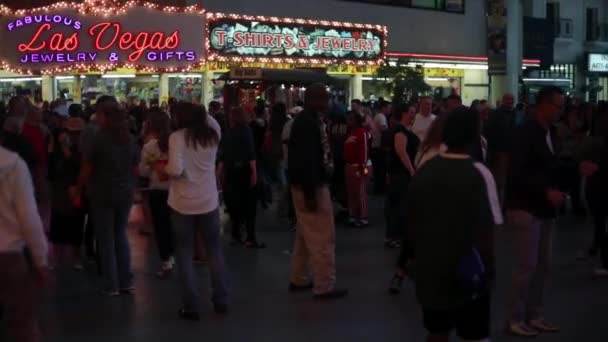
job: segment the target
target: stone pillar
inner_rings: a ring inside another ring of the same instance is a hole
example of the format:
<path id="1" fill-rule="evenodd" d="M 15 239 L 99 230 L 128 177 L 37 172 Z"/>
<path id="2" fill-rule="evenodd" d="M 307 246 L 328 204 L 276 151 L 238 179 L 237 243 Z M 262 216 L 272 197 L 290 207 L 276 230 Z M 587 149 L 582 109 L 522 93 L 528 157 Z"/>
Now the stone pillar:
<path id="1" fill-rule="evenodd" d="M 210 102 L 214 100 L 213 91 L 213 79 L 214 75 L 212 71 L 203 71 L 202 84 L 202 96 L 201 101 L 203 105 L 204 105 L 206 109 Z"/>
<path id="2" fill-rule="evenodd" d="M 168 103 L 169 97 L 169 79 L 168 74 L 160 74 L 159 81 L 159 105 L 160 105 L 164 102 Z"/>
<path id="3" fill-rule="evenodd" d="M 362 75 L 358 74 L 351 76 L 351 77 L 349 81 L 350 95 L 350 100 L 356 99 L 363 100 L 363 96 L 362 79 Z"/>
<path id="4" fill-rule="evenodd" d="M 73 103 L 80 104 L 82 101 L 82 80 L 79 75 L 75 75 L 73 80 L 72 87 L 72 97 Z"/>
<path id="5" fill-rule="evenodd" d="M 494 107 L 503 94 L 509 93 L 513 94 L 518 102 L 519 96 L 519 80 L 522 71 L 523 19 L 522 15 L 523 13 L 520 0 L 505 0 L 507 12 L 507 50 L 506 54 L 507 66 L 507 70 L 506 75 L 493 75 L 491 78 L 490 102 Z"/>
<path id="6" fill-rule="evenodd" d="M 43 75 L 42 78 L 41 84 L 42 90 L 42 100 L 45 101 L 49 101 L 49 102 L 53 101 L 55 97 L 54 92 L 54 78 L 51 76 L 47 75 Z"/>

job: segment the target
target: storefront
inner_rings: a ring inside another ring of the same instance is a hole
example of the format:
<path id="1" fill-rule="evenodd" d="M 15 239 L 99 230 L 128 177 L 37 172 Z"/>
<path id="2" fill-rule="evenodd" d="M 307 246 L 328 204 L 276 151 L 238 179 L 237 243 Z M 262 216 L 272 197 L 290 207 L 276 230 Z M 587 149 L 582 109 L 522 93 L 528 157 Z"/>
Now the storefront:
<path id="1" fill-rule="evenodd" d="M 601 101 L 608 101 L 608 54 L 590 53 L 587 60 L 587 76 L 585 89 L 587 94 L 587 100 L 592 102 Z"/>
<path id="2" fill-rule="evenodd" d="M 21 93 L 30 94 L 35 101 L 50 101 L 60 98 L 79 103 L 85 100 L 93 101 L 101 94 L 113 94 L 121 101 L 143 100 L 159 104 L 172 98 L 203 103 L 224 98 L 224 87 L 229 80 L 220 77 L 232 71 L 251 68 L 279 70 L 322 69 L 333 78 L 332 90 L 336 95 L 347 98 L 363 98 L 362 78 L 373 76 L 378 64 L 384 60 L 386 49 L 386 27 L 377 25 L 333 22 L 291 18 L 262 17 L 204 12 L 201 8 L 195 6 L 180 8 L 138 3 L 131 1 L 120 5 L 110 0 L 90 1 L 79 4 L 58 3 L 51 6 L 23 11 L 0 10 L 0 39 L 7 48 L 0 50 L 0 101 Z M 297 80 L 287 78 L 284 83 L 275 84 L 278 96 L 293 102 L 301 97 L 301 91 L 306 84 Z"/>
<path id="3" fill-rule="evenodd" d="M 326 83 L 335 99 L 363 98 L 362 77 L 374 75 L 377 66 L 384 60 L 386 48 L 386 27 L 378 25 L 346 23 L 301 19 L 235 15 L 231 14 L 212 13 L 207 15 L 208 23 L 208 70 L 223 74 L 216 83 L 223 82 L 228 94 L 224 93 L 225 97 L 233 104 L 250 105 L 253 100 L 261 97 L 273 102 L 284 102 L 289 106 L 302 99 L 305 86 L 314 82 Z"/>
<path id="4" fill-rule="evenodd" d="M 182 98 L 191 97 L 193 85 L 188 82 L 171 82 L 175 79 L 192 80 L 183 76 L 195 70 L 200 77 L 204 66 L 205 14 L 203 10 L 195 6 L 183 8 L 164 7 L 148 4 L 138 6 L 134 1 L 119 5 L 109 1 L 88 1 L 81 4 L 58 3 L 48 7 L 13 12 L 3 8 L 0 19 L 0 40 L 5 48 L 0 51 L 1 68 L 0 77 L 0 101 L 19 93 L 29 93 L 37 100 L 51 100 L 61 97 L 76 103 L 86 99 L 93 100 L 101 94 L 114 94 L 120 101 L 143 100 L 150 102 L 168 101 L 170 91 Z"/>

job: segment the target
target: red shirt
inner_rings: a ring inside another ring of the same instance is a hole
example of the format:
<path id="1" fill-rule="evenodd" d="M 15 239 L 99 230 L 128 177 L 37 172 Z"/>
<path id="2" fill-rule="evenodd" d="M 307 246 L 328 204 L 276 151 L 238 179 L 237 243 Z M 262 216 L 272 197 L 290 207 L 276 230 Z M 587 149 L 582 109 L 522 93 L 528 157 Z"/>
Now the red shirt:
<path id="1" fill-rule="evenodd" d="M 35 153 L 38 160 L 38 165 L 41 170 L 45 170 L 47 159 L 47 149 L 44 132 L 40 127 L 24 123 L 22 130 L 22 136 L 31 144 L 32 148 Z"/>
<path id="2" fill-rule="evenodd" d="M 368 138 L 366 129 L 361 127 L 353 130 L 348 134 L 346 141 L 344 145 L 344 159 L 347 164 L 366 164 L 368 160 L 368 152 L 367 150 Z"/>

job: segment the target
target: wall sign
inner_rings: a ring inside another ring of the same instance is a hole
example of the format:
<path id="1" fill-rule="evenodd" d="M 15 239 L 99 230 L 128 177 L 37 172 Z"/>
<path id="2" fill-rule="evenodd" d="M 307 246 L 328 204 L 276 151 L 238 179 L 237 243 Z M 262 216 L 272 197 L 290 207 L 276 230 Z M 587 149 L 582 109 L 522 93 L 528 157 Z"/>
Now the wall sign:
<path id="1" fill-rule="evenodd" d="M 34 9 L 26 13 L 22 11 L 4 14 L 0 18 L 0 40 L 2 44 L 0 59 L 4 68 L 30 71 L 35 70 L 51 72 L 60 72 L 75 69 L 95 68 L 106 69 L 124 66 L 153 70 L 177 70 L 187 69 L 204 61 L 204 34 L 205 20 L 203 11 L 194 7 L 185 8 L 181 10 L 161 10 L 157 5 L 138 6 L 133 3 L 116 8 L 109 0 L 96 3 L 90 2 L 79 4 L 60 3 L 47 8 Z"/>
<path id="2" fill-rule="evenodd" d="M 608 54 L 598 54 L 590 53 L 588 59 L 588 70 L 591 72 L 608 72 Z"/>
<path id="3" fill-rule="evenodd" d="M 299 19 L 256 17 L 220 14 L 208 14 L 208 56 L 210 60 L 229 61 L 241 62 L 246 61 L 276 62 L 319 64 L 341 61 L 347 64 L 376 64 L 384 58 L 386 42 L 386 27 L 378 25 L 372 25 L 318 21 Z"/>
<path id="4" fill-rule="evenodd" d="M 507 16 L 505 4 L 505 0 L 487 0 L 487 42 L 488 64 L 488 74 L 493 75 L 502 75 L 506 74 L 506 67 L 507 62 L 506 58 L 507 44 Z"/>

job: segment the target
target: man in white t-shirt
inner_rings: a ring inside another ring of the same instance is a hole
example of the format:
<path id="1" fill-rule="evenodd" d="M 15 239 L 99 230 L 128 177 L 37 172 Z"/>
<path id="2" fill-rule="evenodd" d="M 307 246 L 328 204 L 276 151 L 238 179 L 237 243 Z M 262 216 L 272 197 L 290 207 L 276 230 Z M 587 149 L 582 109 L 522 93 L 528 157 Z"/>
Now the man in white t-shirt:
<path id="1" fill-rule="evenodd" d="M 379 111 L 373 119 L 371 152 L 372 166 L 374 181 L 374 191 L 376 194 L 380 194 L 384 193 L 386 182 L 386 165 L 385 156 L 381 144 L 383 134 L 388 128 L 388 122 L 387 118 L 389 117 L 391 110 L 391 102 L 382 101 L 379 105 Z"/>
<path id="2" fill-rule="evenodd" d="M 432 123 L 437 116 L 431 113 L 432 109 L 432 99 L 429 97 L 422 97 L 419 102 L 419 110 L 420 112 L 416 115 L 415 120 L 412 126 L 412 132 L 417 135 L 421 142 L 425 142 L 426 135 Z"/>

